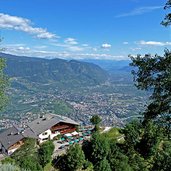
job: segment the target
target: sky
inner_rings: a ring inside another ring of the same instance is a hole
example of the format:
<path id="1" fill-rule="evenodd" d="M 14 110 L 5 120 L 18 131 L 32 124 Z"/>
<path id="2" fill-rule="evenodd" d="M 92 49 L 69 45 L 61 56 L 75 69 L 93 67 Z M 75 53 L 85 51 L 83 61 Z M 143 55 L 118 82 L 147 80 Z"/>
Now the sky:
<path id="1" fill-rule="evenodd" d="M 0 35 L 3 39 L 0 46 L 4 48 L 6 53 L 24 56 L 43 57 L 56 57 L 66 59 L 90 59 L 113 60 L 127 60 L 129 54 L 133 55 L 140 54 L 157 54 L 162 55 L 165 48 L 171 48 L 171 28 L 165 28 L 160 24 L 164 16 L 170 11 L 162 9 L 167 1 L 165 0 L 0 0 Z"/>

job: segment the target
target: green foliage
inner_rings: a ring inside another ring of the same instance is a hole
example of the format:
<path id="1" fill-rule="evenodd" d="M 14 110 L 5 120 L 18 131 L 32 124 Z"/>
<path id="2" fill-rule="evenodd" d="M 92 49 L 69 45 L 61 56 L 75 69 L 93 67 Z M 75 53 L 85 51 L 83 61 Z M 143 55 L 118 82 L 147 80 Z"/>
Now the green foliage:
<path id="1" fill-rule="evenodd" d="M 95 115 L 91 117 L 90 121 L 94 126 L 94 130 L 95 132 L 99 132 L 100 131 L 100 127 L 99 126 L 102 120 L 98 115 Z"/>
<path id="2" fill-rule="evenodd" d="M 66 115 L 71 114 L 73 110 L 71 106 L 68 106 L 70 105 L 63 101 L 57 101 L 54 106 L 54 113 L 57 114 L 62 115 Z"/>
<path id="3" fill-rule="evenodd" d="M 53 153 L 55 147 L 54 146 L 53 142 L 52 141 L 48 141 L 44 143 L 43 143 L 40 147 L 38 151 L 38 155 L 39 161 L 41 166 L 44 167 L 52 160 L 52 157 L 51 157 Z"/>
<path id="4" fill-rule="evenodd" d="M 20 61 L 20 57 L 11 55 L 3 54 L 2 54 L 7 60 L 7 66 L 6 73 L 11 77 L 19 77 L 26 80 L 33 82 L 40 83 L 45 83 L 45 84 L 54 82 L 58 84 L 58 87 L 64 88 L 67 87 L 72 87 L 87 86 L 96 85 L 104 82 L 107 80 L 108 76 L 107 72 L 102 69 L 98 66 L 93 64 L 72 60 L 70 61 L 59 59 L 51 59 L 53 60 L 46 59 L 34 58 L 26 57 L 22 57 L 22 62 Z"/>
<path id="5" fill-rule="evenodd" d="M 42 167 L 41 166 L 38 161 L 37 159 L 32 156 L 25 156 L 25 157 L 21 159 L 20 163 L 20 167 L 25 169 L 28 170 L 35 171 L 33 170 L 38 171 L 43 171 Z"/>
<path id="6" fill-rule="evenodd" d="M 125 138 L 126 142 L 125 140 L 126 147 L 130 148 L 130 149 L 135 147 L 137 144 L 138 143 L 140 142 L 140 135 L 142 130 L 142 126 L 140 122 L 136 120 L 133 121 L 127 124 L 123 130 L 122 131 L 123 135 L 124 133 Z"/>
<path id="7" fill-rule="evenodd" d="M 94 125 L 99 125 L 102 120 L 101 119 L 98 115 L 96 115 L 92 116 L 92 118 L 90 120 L 90 122 Z"/>
<path id="8" fill-rule="evenodd" d="M 0 58 L 0 110 L 2 110 L 5 106 L 7 102 L 6 89 L 7 91 L 8 83 L 8 78 L 7 78 L 5 74 L 4 76 L 4 69 L 6 65 L 5 64 L 5 60 L 2 58 Z"/>
<path id="9" fill-rule="evenodd" d="M 93 163 L 89 162 L 91 161 L 86 160 L 83 165 L 83 170 L 86 171 L 94 171 L 94 168 Z"/>
<path id="10" fill-rule="evenodd" d="M 85 158 L 89 161 L 91 161 L 92 149 L 93 151 L 92 146 L 92 145 L 90 141 L 89 140 L 85 140 L 84 142 L 83 140 L 82 149 L 85 155 Z"/>
<path id="11" fill-rule="evenodd" d="M 35 139 L 27 138 L 26 140 L 25 138 L 24 145 L 22 146 L 11 155 L 12 159 L 13 159 L 18 163 L 20 164 L 21 159 L 27 156 L 30 156 L 37 157 L 36 155 L 37 149 L 35 145 L 36 145 L 36 141 Z"/>
<path id="12" fill-rule="evenodd" d="M 112 171 L 110 167 L 110 165 L 107 159 L 105 158 L 103 159 L 98 163 L 97 164 L 94 170 L 97 171 Z"/>
<path id="13" fill-rule="evenodd" d="M 166 27 L 171 25 L 171 13 L 168 13 L 165 17 L 161 24 L 165 26 L 166 26 Z M 169 9 L 171 6 L 171 0 L 168 0 L 164 8 L 165 9 Z"/>
<path id="14" fill-rule="evenodd" d="M 138 152 L 134 151 L 129 152 L 131 151 L 129 150 L 128 149 L 129 153 L 125 154 L 127 155 L 128 163 L 132 170 L 139 171 L 148 171 L 149 169 L 148 170 L 149 166 L 149 161 L 146 161 Z"/>
<path id="15" fill-rule="evenodd" d="M 60 140 L 62 137 L 61 133 L 60 135 L 59 133 L 55 138 L 58 140 Z"/>
<path id="16" fill-rule="evenodd" d="M 86 160 L 85 162 L 85 157 L 84 153 L 81 148 L 79 144 L 77 144 L 70 146 L 70 147 L 67 151 L 65 155 L 61 156 L 61 158 L 59 158 L 59 162 L 56 164 L 58 165 L 54 167 L 56 167 L 61 171 L 67 171 L 71 170 L 74 171 L 79 170 L 83 168 L 88 169 L 88 168 L 84 168 L 86 167 L 84 164 L 88 164 Z M 55 162 L 56 161 L 52 162 L 55 163 Z M 58 159 L 56 160 L 58 161 Z M 90 168 L 91 170 L 91 167 Z"/>
<path id="17" fill-rule="evenodd" d="M 98 132 L 94 132 L 96 133 L 93 133 L 91 140 L 91 148 L 92 150 L 91 159 L 93 162 L 95 164 L 103 159 L 108 156 L 108 155 L 110 148 L 108 139 L 103 136 L 101 136 Z"/>
<path id="18" fill-rule="evenodd" d="M 3 164 L 10 164 L 14 165 L 15 164 L 15 160 L 10 157 L 7 157 L 0 162 Z"/>
<path id="19" fill-rule="evenodd" d="M 124 134 L 122 134 L 120 133 L 120 129 L 118 128 L 111 128 L 110 130 L 102 134 L 103 135 L 107 138 L 109 139 L 116 140 L 118 140 L 116 139 Z"/>
<path id="20" fill-rule="evenodd" d="M 85 161 L 85 157 L 84 153 L 81 148 L 80 145 L 76 144 L 72 146 L 71 146 L 67 152 L 66 156 L 66 160 L 67 168 L 70 170 L 75 171 L 82 168 Z"/>
<path id="21" fill-rule="evenodd" d="M 117 145 L 116 142 L 112 141 L 110 141 L 110 151 L 108 156 L 108 160 L 110 164 L 110 166 L 112 170 L 113 171 L 128 171 L 126 170 L 130 171 L 131 169 L 130 165 L 128 163 L 128 157 L 122 153 L 120 149 Z"/>
<path id="22" fill-rule="evenodd" d="M 1 165 L 0 166 L 0 170 L 3 171 L 20 171 L 22 170 L 18 167 L 14 165 L 10 164 L 3 164 Z M 23 169 L 23 171 L 24 171 L 24 170 Z"/>
<path id="23" fill-rule="evenodd" d="M 152 94 L 150 98 L 150 102 L 147 107 L 146 111 L 144 113 L 144 122 L 145 122 L 152 119 L 159 119 L 161 118 L 157 116 L 169 115 L 171 112 L 171 99 L 170 97 L 171 91 L 170 87 L 171 83 L 171 53 L 169 50 L 165 50 L 165 53 L 163 57 L 157 55 L 153 56 L 149 55 L 144 55 L 146 56 L 142 57 L 139 55 L 136 57 L 131 57 L 132 62 L 131 65 L 137 67 L 138 69 L 133 71 L 134 79 L 136 82 L 136 86 L 140 89 L 145 90 L 149 90 L 153 93 Z"/>
<path id="24" fill-rule="evenodd" d="M 162 131 L 161 131 L 160 127 L 157 126 L 154 122 L 150 121 L 147 123 L 146 123 L 143 134 L 141 140 L 139 144 L 139 150 L 140 150 L 139 152 L 146 158 L 152 156 L 154 156 L 157 151 L 158 147 L 159 147 L 159 143 L 160 143 L 163 137 Z"/>
<path id="25" fill-rule="evenodd" d="M 154 159 L 154 164 L 151 170 L 160 171 L 169 171 L 171 168 L 171 142 L 165 142 L 163 145 L 162 149 L 158 152 Z"/>
<path id="26" fill-rule="evenodd" d="M 21 168 L 30 170 L 34 169 L 38 169 L 36 170 L 41 171 L 42 169 L 39 163 L 37 154 L 36 141 L 35 139 L 28 138 L 24 141 L 24 145 L 22 146 L 11 155 L 12 159 L 14 159 L 17 165 L 19 165 Z"/>

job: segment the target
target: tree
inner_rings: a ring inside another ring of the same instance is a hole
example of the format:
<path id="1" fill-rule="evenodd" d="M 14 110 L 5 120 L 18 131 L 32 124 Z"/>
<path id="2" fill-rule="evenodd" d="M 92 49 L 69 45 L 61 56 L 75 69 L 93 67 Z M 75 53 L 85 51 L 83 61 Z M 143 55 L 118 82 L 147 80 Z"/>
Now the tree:
<path id="1" fill-rule="evenodd" d="M 94 168 L 93 163 L 89 162 L 91 161 L 86 160 L 84 163 L 83 168 L 84 171 L 94 171 Z"/>
<path id="2" fill-rule="evenodd" d="M 128 123 L 122 131 L 122 132 L 125 136 L 125 141 L 126 139 L 125 144 L 127 149 L 134 149 L 136 145 L 140 142 L 140 137 L 142 130 L 142 126 L 140 122 L 136 120 L 131 121 L 133 122 Z"/>
<path id="3" fill-rule="evenodd" d="M 21 159 L 25 157 L 26 156 L 35 156 L 36 151 L 35 144 L 36 140 L 34 139 L 28 138 L 24 140 L 24 145 L 23 145 L 11 155 L 11 158 L 15 160 L 19 165 L 21 160 Z"/>
<path id="4" fill-rule="evenodd" d="M 90 120 L 90 122 L 94 125 L 99 125 L 102 120 L 101 119 L 98 115 L 96 115 L 92 116 L 92 118 Z"/>
<path id="5" fill-rule="evenodd" d="M 15 160 L 10 157 L 7 157 L 0 162 L 3 164 L 10 164 L 15 165 Z"/>
<path id="6" fill-rule="evenodd" d="M 92 135 L 91 142 L 91 148 L 92 150 L 91 159 L 94 165 L 95 164 L 97 163 L 106 157 L 108 156 L 110 148 L 109 143 L 108 137 L 107 139 L 105 136 L 103 136 L 97 132 L 96 132 Z"/>
<path id="7" fill-rule="evenodd" d="M 6 90 L 8 86 L 8 79 L 6 75 L 4 73 L 4 69 L 6 65 L 5 66 L 5 61 L 1 56 L 0 59 L 0 110 L 2 110 L 5 106 L 7 101 Z M 2 41 L 1 37 L 0 39 L 0 43 Z M 0 51 L 2 50 L 1 48 Z"/>
<path id="8" fill-rule="evenodd" d="M 142 155 L 145 158 L 154 156 L 156 153 L 160 143 L 163 138 L 161 129 L 153 122 L 151 121 L 152 122 L 148 122 L 145 126 L 141 140 L 139 144 L 139 151 Z"/>
<path id="9" fill-rule="evenodd" d="M 44 143 L 40 146 L 40 147 L 38 151 L 38 155 L 39 161 L 42 167 L 45 167 L 47 163 L 48 164 L 52 159 L 52 155 L 55 147 L 54 146 L 54 145 L 52 141 L 48 141 Z"/>
<path id="10" fill-rule="evenodd" d="M 120 149 L 116 143 L 117 142 L 111 141 L 110 144 L 110 150 L 107 158 L 109 162 L 111 170 L 114 171 L 131 171 L 131 168 L 128 162 L 129 161 L 127 156 L 126 155 L 122 153 Z"/>
<path id="11" fill-rule="evenodd" d="M 22 164 L 21 163 L 21 160 L 26 157 L 28 156 L 32 156 L 34 159 L 34 157 L 37 158 L 37 153 L 36 155 L 37 150 L 35 146 L 36 140 L 34 139 L 28 138 L 24 140 L 24 145 L 23 145 L 11 155 L 11 158 L 15 160 L 18 165 Z"/>
<path id="12" fill-rule="evenodd" d="M 25 138 L 24 144 L 25 145 L 23 145 L 11 155 L 11 158 L 16 161 L 14 162 L 22 168 L 28 170 L 36 170 L 41 171 L 42 169 L 42 168 L 39 163 L 37 153 L 37 149 L 35 145 L 36 144 L 36 140 L 35 139 L 27 138 L 26 140 Z"/>
<path id="13" fill-rule="evenodd" d="M 171 53 L 169 50 L 165 50 L 165 53 L 163 57 L 157 55 L 157 53 L 155 56 L 147 55 L 143 56 L 145 57 L 141 57 L 141 55 L 137 55 L 137 57 L 131 57 L 132 63 L 129 65 L 137 67 L 137 70 L 133 70 L 132 72 L 134 76 L 134 81 L 136 81 L 136 85 L 139 89 L 152 91 L 152 96 L 151 94 L 150 100 L 151 100 L 145 112 L 144 113 L 144 120 L 153 119 L 157 117 L 158 116 L 166 116 L 166 121 L 168 121 L 168 114 L 170 117 L 171 108 L 170 104 L 171 100 L 171 90 L 170 86 L 171 82 Z M 167 27 L 171 25 L 171 13 L 168 13 L 165 17 L 161 24 Z M 164 8 L 165 9 L 167 9 L 171 7 L 171 0 L 167 0 L 167 2 Z"/>
<path id="14" fill-rule="evenodd" d="M 27 170 L 22 170 L 17 166 L 16 166 L 13 164 L 7 163 L 9 164 L 4 164 L 0 165 L 0 170 L 3 171 L 25 171 Z"/>
<path id="15" fill-rule="evenodd" d="M 138 89 L 146 90 L 150 90 L 152 93 L 150 98 L 150 102 L 147 107 L 146 111 L 144 113 L 144 119 L 145 121 L 153 119 L 157 119 L 157 117 L 162 115 L 169 114 L 171 113 L 171 61 L 171 53 L 169 50 L 165 50 L 165 52 L 164 57 L 159 56 L 157 55 L 153 56 L 149 55 L 144 55 L 146 56 L 142 57 L 138 54 L 137 57 L 131 57 L 132 62 L 131 65 L 137 67 L 137 70 L 133 70 L 132 72 L 134 76 L 134 80 Z"/>
<path id="16" fill-rule="evenodd" d="M 91 123 L 95 126 L 94 129 L 95 131 L 99 131 L 99 124 L 100 124 L 102 120 L 98 115 L 96 115 L 92 116 L 92 118 L 90 120 Z"/>
<path id="17" fill-rule="evenodd" d="M 148 171 L 149 169 L 148 170 L 149 165 L 148 167 L 148 162 L 139 154 L 138 153 L 134 153 L 134 154 L 128 156 L 129 160 L 128 162 L 132 170 L 137 171 Z"/>
<path id="18" fill-rule="evenodd" d="M 169 171 L 171 168 L 171 142 L 165 142 L 162 146 L 164 147 L 161 149 L 160 150 L 154 158 L 154 164 L 152 168 L 152 170 L 159 171 Z"/>
<path id="19" fill-rule="evenodd" d="M 90 161 L 91 161 L 91 157 L 92 151 L 93 150 L 92 147 L 91 141 L 87 140 L 84 140 L 82 144 L 82 149 L 85 155 L 85 158 Z"/>
<path id="20" fill-rule="evenodd" d="M 165 17 L 161 24 L 165 26 L 170 26 L 171 24 L 171 13 L 168 13 Z M 168 0 L 164 8 L 165 9 L 167 9 L 171 7 L 171 0 Z"/>
<path id="21" fill-rule="evenodd" d="M 112 171 L 110 167 L 110 165 L 107 159 L 105 158 L 99 162 L 96 166 L 94 170 L 97 171 Z"/>
<path id="22" fill-rule="evenodd" d="M 22 158 L 20 162 L 20 167 L 27 170 L 34 171 L 34 170 L 37 171 L 43 171 L 43 170 L 41 166 L 38 161 L 38 159 L 37 161 L 34 157 L 30 156 L 26 156 Z"/>
<path id="23" fill-rule="evenodd" d="M 85 157 L 84 153 L 81 148 L 79 144 L 74 144 L 76 145 L 71 146 L 68 150 L 66 154 L 66 161 L 63 163 L 66 163 L 67 166 L 65 167 L 69 170 L 75 171 L 82 168 L 85 161 Z"/>

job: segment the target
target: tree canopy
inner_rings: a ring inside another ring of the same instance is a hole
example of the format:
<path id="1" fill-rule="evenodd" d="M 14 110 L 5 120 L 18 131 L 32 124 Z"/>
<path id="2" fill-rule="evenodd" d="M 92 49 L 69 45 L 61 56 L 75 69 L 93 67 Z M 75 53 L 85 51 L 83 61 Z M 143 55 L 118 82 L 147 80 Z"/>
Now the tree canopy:
<path id="1" fill-rule="evenodd" d="M 100 124 L 101 120 L 102 121 L 100 117 L 97 115 L 96 115 L 92 116 L 92 118 L 90 120 L 93 125 L 97 125 Z"/>
<path id="2" fill-rule="evenodd" d="M 165 17 L 161 24 L 165 26 L 170 26 L 171 24 L 171 13 L 168 13 Z M 168 0 L 164 8 L 165 9 L 169 9 L 171 6 L 171 0 Z"/>
<path id="3" fill-rule="evenodd" d="M 150 98 L 150 101 L 144 114 L 145 119 L 153 119 L 157 117 L 162 115 L 163 116 L 166 114 L 170 114 L 171 112 L 171 53 L 169 50 L 165 50 L 165 53 L 163 57 L 157 55 L 153 56 L 149 55 L 144 55 L 146 56 L 142 57 L 138 55 L 135 57 L 131 56 L 131 60 L 132 60 L 131 66 L 135 66 L 137 69 L 132 71 L 137 88 L 142 90 L 146 90 L 152 92 L 152 94 Z"/>
<path id="4" fill-rule="evenodd" d="M 53 153 L 55 147 L 52 141 L 48 141 L 44 143 L 43 143 L 40 147 L 38 151 L 38 156 L 40 165 L 43 167 L 45 167 L 47 163 L 48 164 L 52 159 L 52 157 L 51 157 Z"/>
<path id="5" fill-rule="evenodd" d="M 6 60 L 2 58 L 4 57 L 0 57 L 0 110 L 2 110 L 6 104 L 7 101 L 6 90 L 8 86 L 8 79 L 6 75 L 4 73 L 4 69 L 6 66 L 5 61 Z M 1 39 L 0 37 L 0 41 L 1 43 Z M 0 51 L 2 50 L 1 48 Z"/>
<path id="6" fill-rule="evenodd" d="M 85 162 L 87 163 L 85 159 L 85 156 L 83 151 L 82 150 L 81 146 L 79 144 L 75 144 L 73 145 L 67 150 L 66 154 L 62 156 L 58 164 L 57 163 L 57 168 L 61 170 L 62 171 L 66 171 L 70 170 L 75 171 L 82 169 Z"/>

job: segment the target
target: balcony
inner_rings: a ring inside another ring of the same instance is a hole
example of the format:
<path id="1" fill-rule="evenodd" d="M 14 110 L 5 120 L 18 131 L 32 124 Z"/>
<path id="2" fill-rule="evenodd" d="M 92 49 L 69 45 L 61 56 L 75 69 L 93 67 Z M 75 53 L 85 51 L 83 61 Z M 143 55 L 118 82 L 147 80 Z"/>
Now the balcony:
<path id="1" fill-rule="evenodd" d="M 68 129 L 65 129 L 59 132 L 62 134 L 70 133 L 76 131 L 76 128 L 72 128 Z"/>

